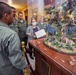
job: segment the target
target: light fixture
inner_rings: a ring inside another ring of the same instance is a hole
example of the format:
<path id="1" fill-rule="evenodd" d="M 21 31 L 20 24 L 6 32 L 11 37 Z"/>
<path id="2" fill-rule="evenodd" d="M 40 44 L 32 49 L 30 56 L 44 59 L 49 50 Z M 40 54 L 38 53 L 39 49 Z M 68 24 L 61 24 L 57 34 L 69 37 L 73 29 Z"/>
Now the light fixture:
<path id="1" fill-rule="evenodd" d="M 36 16 L 37 14 L 38 13 L 34 12 L 33 15 Z"/>
<path id="2" fill-rule="evenodd" d="M 12 0 L 8 0 L 8 3 L 11 4 L 12 4 Z"/>

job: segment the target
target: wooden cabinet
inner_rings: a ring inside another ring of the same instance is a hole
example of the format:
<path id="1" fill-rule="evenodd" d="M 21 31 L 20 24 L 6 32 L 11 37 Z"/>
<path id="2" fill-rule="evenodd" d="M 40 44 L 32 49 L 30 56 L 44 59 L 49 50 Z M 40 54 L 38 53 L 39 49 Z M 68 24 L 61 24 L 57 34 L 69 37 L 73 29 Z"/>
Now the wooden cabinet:
<path id="1" fill-rule="evenodd" d="M 47 47 L 43 44 L 43 40 L 45 39 L 41 38 L 43 39 L 39 39 L 30 41 L 30 45 L 35 49 L 35 61 L 36 59 L 35 64 L 35 71 L 36 75 L 76 75 L 76 64 L 72 66 L 69 64 L 70 58 L 71 55 L 64 54 L 54 51 L 54 50 Z M 76 59 L 76 55 L 71 56 L 75 59 Z"/>

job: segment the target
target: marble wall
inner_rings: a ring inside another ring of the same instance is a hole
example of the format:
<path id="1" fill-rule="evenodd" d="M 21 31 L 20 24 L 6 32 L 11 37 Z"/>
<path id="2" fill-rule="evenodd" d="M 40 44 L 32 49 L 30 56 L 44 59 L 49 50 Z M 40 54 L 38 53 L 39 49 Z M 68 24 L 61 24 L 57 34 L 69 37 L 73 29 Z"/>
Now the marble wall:
<path id="1" fill-rule="evenodd" d="M 31 21 L 31 17 L 34 16 L 38 17 L 37 18 L 37 22 L 39 20 L 40 16 L 43 16 L 44 14 L 44 0 L 28 0 L 28 23 L 32 22 Z"/>

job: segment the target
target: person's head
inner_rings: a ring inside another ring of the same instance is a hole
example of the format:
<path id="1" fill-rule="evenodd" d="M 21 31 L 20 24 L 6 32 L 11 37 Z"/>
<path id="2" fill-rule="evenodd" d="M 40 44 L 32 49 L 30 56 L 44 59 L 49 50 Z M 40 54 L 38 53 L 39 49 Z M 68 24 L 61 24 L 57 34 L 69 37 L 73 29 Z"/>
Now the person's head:
<path id="1" fill-rule="evenodd" d="M 18 18 L 19 20 L 23 20 L 23 13 L 22 12 L 18 12 Z"/>
<path id="2" fill-rule="evenodd" d="M 13 16 L 15 19 L 16 15 L 16 9 L 13 7 L 11 7 L 12 10 L 14 14 Z"/>
<path id="3" fill-rule="evenodd" d="M 32 24 L 32 20 L 36 20 L 36 18 L 35 17 L 31 17 L 31 22 Z"/>
<path id="4" fill-rule="evenodd" d="M 32 26 L 36 26 L 37 23 L 35 18 L 31 18 L 31 22 Z"/>
<path id="5" fill-rule="evenodd" d="M 41 16 L 40 21 L 40 22 L 44 22 L 44 16 Z"/>
<path id="6" fill-rule="evenodd" d="M 13 22 L 13 13 L 10 6 L 7 4 L 3 2 L 0 2 L 0 22 L 2 22 L 9 25 Z"/>

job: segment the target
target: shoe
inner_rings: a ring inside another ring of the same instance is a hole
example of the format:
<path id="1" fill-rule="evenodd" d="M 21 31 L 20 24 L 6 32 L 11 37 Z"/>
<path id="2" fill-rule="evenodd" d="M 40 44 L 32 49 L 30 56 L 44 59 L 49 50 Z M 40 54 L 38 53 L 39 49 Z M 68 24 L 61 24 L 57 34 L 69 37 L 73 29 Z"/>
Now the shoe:
<path id="1" fill-rule="evenodd" d="M 34 59 L 33 56 L 30 56 L 31 59 Z"/>
<path id="2" fill-rule="evenodd" d="M 26 49 L 27 54 L 28 53 L 29 53 L 33 52 L 29 49 Z"/>

